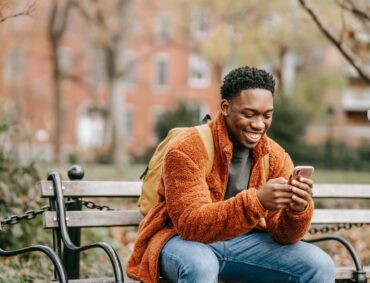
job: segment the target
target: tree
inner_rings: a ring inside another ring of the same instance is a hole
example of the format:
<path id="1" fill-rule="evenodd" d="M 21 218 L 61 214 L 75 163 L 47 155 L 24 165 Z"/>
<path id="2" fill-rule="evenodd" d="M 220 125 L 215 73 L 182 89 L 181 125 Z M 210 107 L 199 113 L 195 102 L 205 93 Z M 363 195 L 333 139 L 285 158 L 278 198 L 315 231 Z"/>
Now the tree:
<path id="1" fill-rule="evenodd" d="M 108 146 L 108 154 L 116 165 L 121 165 L 127 162 L 127 156 L 124 143 L 124 118 L 125 109 L 124 88 L 122 82 L 122 78 L 125 72 L 120 66 L 122 50 L 130 31 L 129 27 L 132 3 L 132 0 L 116 0 L 105 2 L 94 0 L 92 1 L 80 1 L 75 3 L 78 9 L 87 21 L 92 25 L 94 37 L 93 40 L 96 46 L 103 52 L 105 64 L 104 64 L 108 82 L 108 102 L 107 107 L 108 111 L 107 132 L 109 145 Z"/>
<path id="2" fill-rule="evenodd" d="M 54 112 L 55 116 L 54 127 L 54 159 L 57 163 L 61 161 L 61 149 L 63 125 L 62 98 L 62 86 L 63 74 L 61 69 L 60 56 L 60 47 L 62 38 L 65 32 L 68 21 L 69 13 L 73 3 L 72 0 L 61 1 L 53 0 L 49 18 L 48 35 L 51 47 L 51 56 L 53 72 L 52 77 L 54 85 Z"/>
<path id="3" fill-rule="evenodd" d="M 189 22 L 196 23 L 192 17 L 195 11 L 199 11 L 204 14 L 203 33 L 199 36 L 192 36 L 192 28 L 182 28 L 187 35 L 178 40 L 189 42 L 189 48 L 199 53 L 211 63 L 217 79 L 221 80 L 222 71 L 243 64 L 248 65 L 265 66 L 275 73 L 278 80 L 278 94 L 291 94 L 293 88 L 292 83 L 294 79 L 288 77 L 287 70 L 294 74 L 298 70 L 297 63 L 292 63 L 292 54 L 297 53 L 311 52 L 313 45 L 320 45 L 320 40 L 315 33 L 310 32 L 311 28 L 308 17 L 297 10 L 298 4 L 294 2 L 284 1 L 237 1 L 233 0 L 219 1 L 195 0 L 190 1 L 184 0 L 178 0 L 173 3 L 176 3 L 182 12 L 182 23 L 187 27 Z M 302 32 L 303 28 L 306 32 Z"/>
<path id="4" fill-rule="evenodd" d="M 307 12 L 320 30 L 326 37 L 341 53 L 346 59 L 358 72 L 361 77 L 368 83 L 370 83 L 370 72 L 368 65 L 370 61 L 369 50 L 369 45 L 370 41 L 369 37 L 370 21 L 370 5 L 368 1 L 339 0 L 335 1 L 335 4 L 331 5 L 331 9 L 338 10 L 336 21 L 342 24 L 337 28 L 333 23 L 329 23 L 323 14 L 320 14 L 314 6 L 306 0 L 298 0 L 301 5 Z"/>

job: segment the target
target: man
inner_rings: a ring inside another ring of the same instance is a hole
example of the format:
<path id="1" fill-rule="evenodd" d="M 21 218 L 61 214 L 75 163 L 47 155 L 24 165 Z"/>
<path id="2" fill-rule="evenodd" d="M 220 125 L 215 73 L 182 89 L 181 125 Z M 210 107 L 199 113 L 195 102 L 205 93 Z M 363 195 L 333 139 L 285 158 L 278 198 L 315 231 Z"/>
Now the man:
<path id="1" fill-rule="evenodd" d="M 129 275 L 144 282 L 157 282 L 159 274 L 174 282 L 216 282 L 220 279 L 233 282 L 308 282 L 327 283 L 334 282 L 334 264 L 328 255 L 313 245 L 300 241 L 308 230 L 313 211 L 312 190 L 313 180 L 304 178 L 290 183 L 288 180 L 293 170 L 293 164 L 289 156 L 278 144 L 267 137 L 266 132 L 271 125 L 273 113 L 273 96 L 275 84 L 273 77 L 263 70 L 247 67 L 232 70 L 225 78 L 221 87 L 221 108 L 216 118 L 209 122 L 213 138 L 215 151 L 212 172 L 206 177 L 208 158 L 206 149 L 196 129 L 192 128 L 187 131 L 171 145 L 165 157 L 161 179 L 158 191 L 160 202 L 152 208 L 140 225 L 138 238 L 126 269 Z M 265 175 L 264 158 L 267 153 L 269 157 L 269 175 L 267 180 Z"/>

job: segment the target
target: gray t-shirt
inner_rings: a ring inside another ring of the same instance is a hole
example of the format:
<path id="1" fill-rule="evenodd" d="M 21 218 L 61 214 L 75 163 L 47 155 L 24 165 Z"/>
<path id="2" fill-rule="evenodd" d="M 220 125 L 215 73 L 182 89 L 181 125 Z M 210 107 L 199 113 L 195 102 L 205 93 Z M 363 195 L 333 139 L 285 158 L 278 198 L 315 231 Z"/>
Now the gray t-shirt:
<path id="1" fill-rule="evenodd" d="M 225 200 L 230 198 L 234 196 L 241 191 L 248 188 L 250 173 L 252 162 L 251 154 L 249 149 L 238 149 L 234 148 L 232 158 L 229 169 L 229 174 L 226 192 L 225 195 Z"/>

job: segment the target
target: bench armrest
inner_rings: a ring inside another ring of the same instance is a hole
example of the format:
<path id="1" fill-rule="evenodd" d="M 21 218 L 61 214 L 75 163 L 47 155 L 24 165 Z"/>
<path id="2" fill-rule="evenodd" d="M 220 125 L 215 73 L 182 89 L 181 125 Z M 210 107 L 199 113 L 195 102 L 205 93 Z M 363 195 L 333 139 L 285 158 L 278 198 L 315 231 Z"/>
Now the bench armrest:
<path id="1" fill-rule="evenodd" d="M 35 245 L 33 246 L 27 247 L 11 251 L 6 251 L 2 249 L 0 249 L 0 256 L 5 256 L 5 257 L 18 255 L 31 252 L 38 251 L 44 253 L 52 262 L 55 268 L 56 274 L 58 276 L 59 282 L 64 283 L 68 283 L 67 278 L 66 271 L 63 265 L 61 260 L 58 256 L 50 247 L 42 245 Z"/>
<path id="2" fill-rule="evenodd" d="M 331 240 L 336 241 L 342 244 L 347 250 L 350 254 L 354 262 L 356 270 L 355 273 L 355 277 L 356 281 L 355 282 L 361 283 L 365 283 L 367 282 L 367 278 L 366 273 L 363 268 L 363 265 L 360 259 L 352 245 L 347 240 L 342 237 L 338 236 L 329 236 L 325 237 L 322 237 L 314 239 L 306 240 L 304 240 L 305 242 L 312 243 L 323 241 L 327 241 Z"/>
<path id="3" fill-rule="evenodd" d="M 64 244 L 67 249 L 74 251 L 82 251 L 94 248 L 99 248 L 103 249 L 108 256 L 111 262 L 114 271 L 115 279 L 117 283 L 124 283 L 124 275 L 120 261 L 118 256 L 113 248 L 108 244 L 104 242 L 99 242 L 82 246 L 76 246 L 71 240 L 69 235 L 67 226 L 66 221 L 66 215 L 62 185 L 61 177 L 59 173 L 55 171 L 48 174 L 48 180 L 52 181 L 55 192 L 55 204 L 57 215 L 57 220 L 59 224 L 59 230 Z"/>

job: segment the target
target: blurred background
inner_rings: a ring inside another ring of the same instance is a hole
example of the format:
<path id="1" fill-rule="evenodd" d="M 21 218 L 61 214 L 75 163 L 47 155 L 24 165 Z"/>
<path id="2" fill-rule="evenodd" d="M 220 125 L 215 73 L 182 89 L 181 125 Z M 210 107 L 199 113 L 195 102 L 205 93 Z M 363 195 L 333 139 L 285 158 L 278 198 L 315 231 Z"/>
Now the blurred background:
<path id="1" fill-rule="evenodd" d="M 216 115 L 220 102 L 219 88 L 225 74 L 233 68 L 246 65 L 263 68 L 272 73 L 277 81 L 274 119 L 269 135 L 279 142 L 291 155 L 296 164 L 315 165 L 315 182 L 370 183 L 370 122 L 366 114 L 370 108 L 370 0 L 278 0 L 274 1 L 198 0 L 0 0 L 0 218 L 37 208 L 41 204 L 34 186 L 37 180 L 46 178 L 48 170 L 59 169 L 64 177 L 70 164 L 84 165 L 87 180 L 138 180 L 155 147 L 171 127 L 197 125 L 205 114 Z M 42 229 L 41 220 L 35 220 L 10 227 L 0 232 L 0 245 L 4 248 L 20 247 L 32 243 L 50 243 L 51 237 Z M 51 267 L 37 256 L 19 261 L 0 258 L 0 282 L 11 282 L 13 275 L 22 276 L 22 282 L 46 282 L 36 267 L 51 271 Z M 135 236 L 135 231 L 123 230 L 96 231 L 92 229 L 86 234 L 87 240 L 100 238 L 109 241 L 124 254 L 129 251 Z M 356 246 L 365 262 L 370 263 L 369 227 L 362 227 L 345 234 Z M 135 204 L 112 203 L 117 206 Z M 87 265 L 97 261 L 94 257 Z M 343 258 L 339 252 L 337 260 Z"/>

